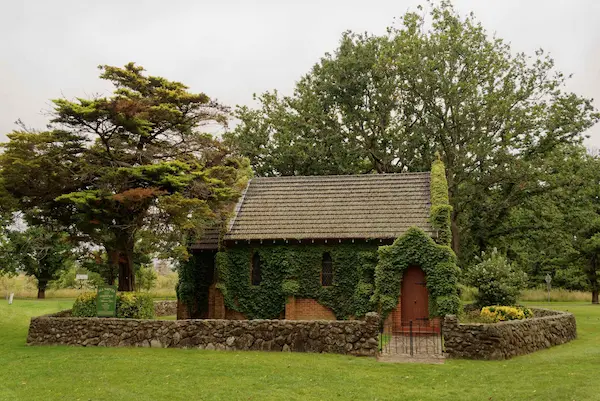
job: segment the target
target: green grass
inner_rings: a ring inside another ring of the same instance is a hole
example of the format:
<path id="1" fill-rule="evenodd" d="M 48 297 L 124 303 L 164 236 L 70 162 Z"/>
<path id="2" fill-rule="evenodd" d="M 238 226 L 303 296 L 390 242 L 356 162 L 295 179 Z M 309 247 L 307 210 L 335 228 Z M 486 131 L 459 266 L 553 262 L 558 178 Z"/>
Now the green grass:
<path id="1" fill-rule="evenodd" d="M 451 360 L 442 365 L 400 364 L 379 363 L 373 359 L 331 355 L 246 352 L 224 352 L 174 349 L 73 347 L 57 346 L 32 347 L 25 345 L 29 317 L 69 308 L 72 302 L 58 299 L 44 301 L 18 300 L 11 307 L 3 299 L 0 303 L 0 400 L 228 400 L 512 400 L 600 400 L 600 381 L 595 379 L 600 361 L 600 307 L 581 303 L 553 303 L 552 308 L 572 311 L 577 315 L 579 339 L 564 345 L 507 361 L 473 361 Z"/>

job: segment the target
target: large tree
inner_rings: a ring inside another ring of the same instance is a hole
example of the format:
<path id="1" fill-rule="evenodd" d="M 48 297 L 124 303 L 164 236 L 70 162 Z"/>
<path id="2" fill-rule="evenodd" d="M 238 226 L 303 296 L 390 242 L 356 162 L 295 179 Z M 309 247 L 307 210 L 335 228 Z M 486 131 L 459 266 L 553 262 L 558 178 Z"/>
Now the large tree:
<path id="1" fill-rule="evenodd" d="M 507 218 L 511 210 L 533 194 L 545 191 L 539 168 L 546 156 L 559 144 L 581 142 L 582 134 L 599 119 L 590 100 L 566 91 L 564 84 L 567 78 L 555 70 L 553 60 L 540 50 L 531 56 L 512 52 L 509 45 L 498 38 L 489 36 L 472 14 L 461 18 L 448 2 L 432 7 L 428 17 L 409 12 L 383 36 L 360 35 L 349 32 L 343 35 L 339 48 L 332 54 L 327 54 L 297 84 L 292 96 L 281 96 L 276 92 L 268 92 L 258 97 L 260 108 L 241 107 L 235 112 L 241 123 L 225 137 L 240 153 L 248 157 L 259 175 L 270 175 L 376 173 L 428 170 L 438 151 L 446 166 L 452 212 L 453 248 L 465 263 L 490 245 L 489 232 Z"/>
<path id="2" fill-rule="evenodd" d="M 17 271 L 22 272 L 37 279 L 38 293 L 36 298 L 41 299 L 45 298 L 45 292 L 49 282 L 58 278 L 61 272 L 69 268 L 73 262 L 73 246 L 65 232 L 58 232 L 37 225 L 24 231 L 10 231 L 8 235 L 9 241 L 6 247 L 0 250 L 10 256 Z"/>
<path id="3" fill-rule="evenodd" d="M 109 264 L 118 269 L 119 290 L 130 291 L 135 288 L 134 255 L 141 240 L 150 238 L 154 251 L 185 252 L 186 236 L 191 232 L 200 233 L 205 226 L 224 217 L 250 172 L 243 159 L 232 158 L 219 141 L 202 130 L 208 124 L 225 122 L 227 109 L 211 100 L 204 94 L 192 94 L 185 85 L 159 77 L 144 75 L 144 69 L 131 63 L 122 68 L 101 65 L 101 78 L 109 81 L 116 87 L 113 96 L 74 100 L 58 99 L 53 101 L 55 106 L 49 132 L 17 132 L 8 135 L 10 140 L 0 160 L 6 189 L 18 200 L 20 208 L 32 224 L 51 221 L 62 226 L 78 239 L 105 247 Z"/>

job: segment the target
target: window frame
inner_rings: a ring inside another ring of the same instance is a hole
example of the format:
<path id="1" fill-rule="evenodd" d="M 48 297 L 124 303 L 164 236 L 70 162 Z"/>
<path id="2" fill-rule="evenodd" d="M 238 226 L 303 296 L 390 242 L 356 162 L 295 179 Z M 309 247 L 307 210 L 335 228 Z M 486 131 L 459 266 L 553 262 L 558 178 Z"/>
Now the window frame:
<path id="1" fill-rule="evenodd" d="M 333 286 L 334 280 L 334 276 L 333 259 L 330 252 L 324 252 L 322 256 L 321 262 L 320 277 L 320 283 L 322 287 L 329 287 Z M 327 262 L 329 265 L 330 271 L 325 274 L 324 275 L 325 265 Z M 327 274 L 330 278 L 328 284 L 325 284 L 324 276 L 326 276 Z M 326 261 L 326 255 L 328 259 Z"/>
<path id="2" fill-rule="evenodd" d="M 251 286 L 259 286 L 262 282 L 262 261 L 260 255 L 258 251 L 254 251 L 251 256 L 250 265 L 250 282 Z M 258 270 L 258 282 L 255 284 L 255 271 Z M 258 264 L 258 269 L 256 268 Z"/>

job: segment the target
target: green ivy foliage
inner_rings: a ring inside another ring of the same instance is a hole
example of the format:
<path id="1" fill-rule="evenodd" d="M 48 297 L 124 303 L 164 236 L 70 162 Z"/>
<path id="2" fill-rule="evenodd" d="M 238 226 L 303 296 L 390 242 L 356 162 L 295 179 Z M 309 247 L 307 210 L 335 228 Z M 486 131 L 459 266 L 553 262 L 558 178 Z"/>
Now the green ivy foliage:
<path id="1" fill-rule="evenodd" d="M 212 271 L 214 268 L 213 259 L 214 261 L 214 253 L 210 252 L 198 252 L 191 254 L 187 260 L 181 262 L 178 269 L 179 281 L 176 287 L 177 299 L 187 306 L 189 318 L 200 318 L 204 312 L 208 311 L 208 299 L 209 287 L 212 282 Z"/>
<path id="2" fill-rule="evenodd" d="M 429 294 L 429 310 L 430 316 L 443 316 L 447 314 L 456 314 L 460 308 L 460 301 L 457 290 L 459 270 L 456 264 L 456 256 L 449 246 L 436 244 L 422 229 L 412 227 L 391 245 L 379 247 L 379 261 L 376 268 L 375 285 L 375 292 L 372 298 L 373 302 L 379 304 L 381 313 L 385 318 L 396 306 L 400 296 L 401 282 L 404 271 L 411 266 L 420 266 L 427 276 L 427 287 Z"/>
<path id="3" fill-rule="evenodd" d="M 445 171 L 445 167 L 442 161 L 438 158 L 432 165 L 430 179 L 431 206 L 430 213 L 430 222 L 432 226 L 438 233 L 437 237 L 435 241 L 441 245 L 450 245 L 452 237 L 451 228 L 451 216 L 452 208 L 449 203 L 448 190 L 448 185 Z"/>
<path id="4" fill-rule="evenodd" d="M 337 319 L 363 316 L 366 312 L 377 309 L 371 302 L 374 285 L 374 272 L 377 261 L 377 244 L 344 243 L 329 245 L 309 245 L 305 244 L 291 245 L 258 245 L 254 247 L 245 245 L 219 252 L 216 259 L 219 281 L 218 288 L 222 291 L 227 307 L 240 312 L 249 318 L 277 318 L 284 312 L 286 298 L 293 295 L 299 298 L 311 298 L 332 309 Z M 325 287 L 321 286 L 321 271 L 322 259 L 325 252 L 331 254 L 333 265 L 333 285 Z M 262 280 L 259 286 L 251 286 L 251 260 L 254 252 L 258 252 L 261 262 Z"/>

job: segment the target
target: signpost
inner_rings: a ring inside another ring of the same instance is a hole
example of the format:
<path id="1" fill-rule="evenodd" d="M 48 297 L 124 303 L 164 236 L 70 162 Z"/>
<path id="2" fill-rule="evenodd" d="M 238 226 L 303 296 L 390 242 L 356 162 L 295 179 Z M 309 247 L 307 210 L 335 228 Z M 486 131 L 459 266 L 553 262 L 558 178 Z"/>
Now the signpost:
<path id="1" fill-rule="evenodd" d="M 546 274 L 545 279 L 545 280 L 547 284 L 548 302 L 550 302 L 550 295 L 551 285 L 552 277 L 549 275 L 551 274 Z"/>
<path id="2" fill-rule="evenodd" d="M 76 279 L 79 284 L 79 289 L 81 290 L 83 286 L 84 281 L 87 281 L 88 279 L 88 275 L 86 274 L 76 274 Z"/>
<path id="3" fill-rule="evenodd" d="M 117 290 L 116 286 L 102 286 L 98 288 L 97 299 L 97 317 L 116 317 L 116 298 Z"/>

